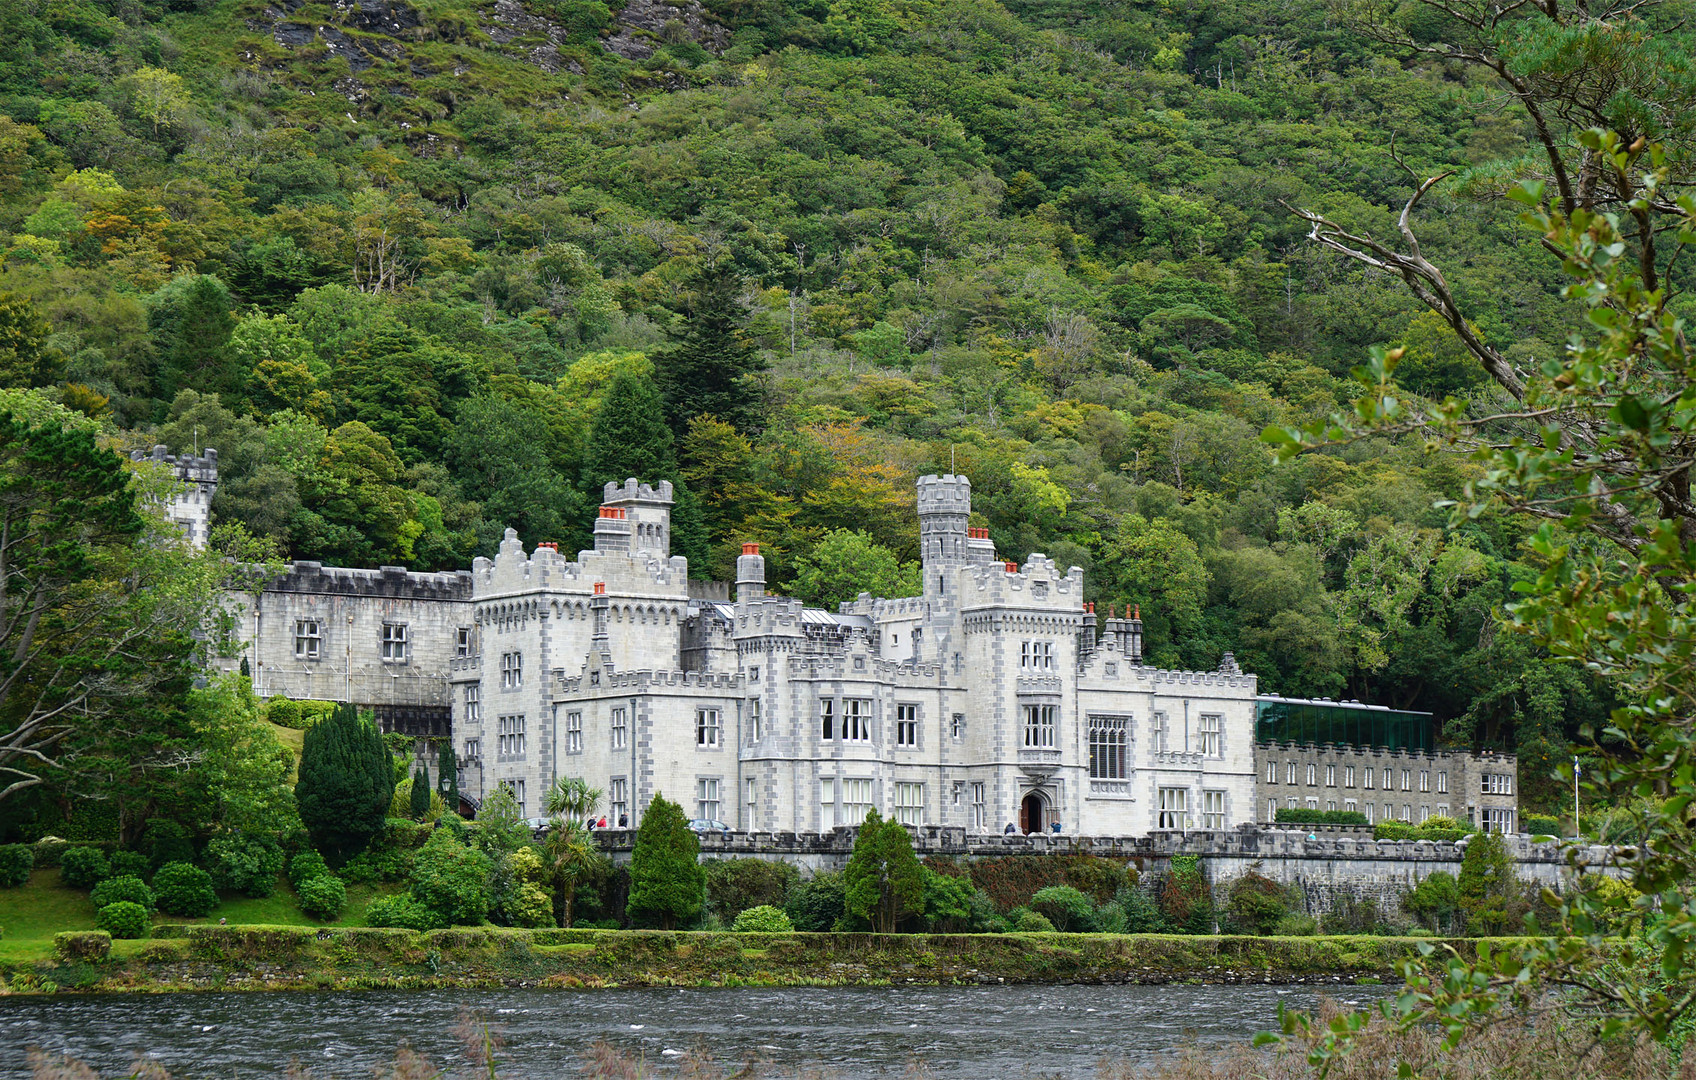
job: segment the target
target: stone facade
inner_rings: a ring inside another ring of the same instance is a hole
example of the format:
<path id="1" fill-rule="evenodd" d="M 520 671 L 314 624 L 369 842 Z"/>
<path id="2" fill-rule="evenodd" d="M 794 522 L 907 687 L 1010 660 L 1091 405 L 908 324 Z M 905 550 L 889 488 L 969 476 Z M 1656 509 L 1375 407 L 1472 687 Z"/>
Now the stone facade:
<path id="1" fill-rule="evenodd" d="M 500 785 L 511 789 L 528 817 L 542 816 L 547 788 L 563 777 L 580 777 L 601 790 L 608 820 L 635 823 L 654 794 L 663 793 L 695 816 L 746 831 L 820 832 L 859 823 L 870 808 L 914 826 L 949 827 L 980 835 L 1060 829 L 1063 834 L 1144 835 L 1167 829 L 1226 830 L 1262 818 L 1272 799 L 1330 797 L 1269 780 L 1272 761 L 1344 767 L 1384 767 L 1382 750 L 1255 745 L 1256 680 L 1227 655 L 1218 672 L 1167 671 L 1144 663 L 1140 612 L 1099 620 L 1083 599 L 1083 573 L 1034 552 L 1021 564 L 999 560 L 985 530 L 970 526 L 971 484 L 963 475 L 921 477 L 917 490 L 922 579 L 919 596 L 859 598 L 830 613 L 766 593 L 764 563 L 755 544 L 744 547 L 733 589 L 689 580 L 686 560 L 670 555 L 671 485 L 606 484 L 592 548 L 569 558 L 547 543 L 528 552 L 510 529 L 495 555 L 457 573 L 415 574 L 399 566 L 357 571 L 298 561 L 256 596 L 237 597 L 239 647 L 228 664 L 248 660 L 259 694 L 350 701 L 373 708 L 386 730 L 452 740 L 461 764 L 460 791 L 475 805 Z M 1463 755 L 1442 755 L 1455 799 L 1394 800 L 1394 813 L 1497 807 L 1501 800 L 1459 799 L 1482 781 Z M 1504 798 L 1511 828 L 1512 758 Z"/>
<path id="2" fill-rule="evenodd" d="M 1256 801 L 1261 822 L 1271 823 L 1281 807 L 1362 812 L 1370 822 L 1397 820 L 1417 824 L 1432 816 L 1446 816 L 1493 831 L 1513 833 L 1517 830 L 1517 763 L 1514 755 L 1439 751 L 1433 753 L 1331 744 L 1260 743 L 1256 746 L 1257 770 Z"/>
<path id="3" fill-rule="evenodd" d="M 1005 827 L 1142 833 L 1158 827 L 1229 827 L 1254 818 L 1253 678 L 1233 669 L 1210 673 L 1162 671 L 1142 664 L 1140 619 L 1113 619 L 1099 641 L 1082 598 L 1083 574 L 1035 553 L 1022 565 L 998 560 L 984 530 L 970 528 L 970 482 L 963 476 L 932 476 L 917 487 L 924 589 L 918 597 L 858 599 L 831 613 L 765 594 L 763 557 L 749 544 L 740 560 L 733 602 L 692 597 L 683 560 L 669 555 L 669 487 L 608 485 L 595 527 L 595 549 L 570 560 L 545 547 L 527 553 L 510 532 L 494 560 L 479 560 L 473 570 L 475 654 L 452 661 L 454 731 L 466 770 L 462 789 L 479 798 L 503 783 L 537 816 L 545 790 L 559 777 L 580 776 L 604 791 L 609 819 L 632 821 L 656 792 L 681 802 L 689 814 L 740 829 L 826 830 L 858 822 L 872 808 L 915 826 L 934 824 L 999 835 Z"/>

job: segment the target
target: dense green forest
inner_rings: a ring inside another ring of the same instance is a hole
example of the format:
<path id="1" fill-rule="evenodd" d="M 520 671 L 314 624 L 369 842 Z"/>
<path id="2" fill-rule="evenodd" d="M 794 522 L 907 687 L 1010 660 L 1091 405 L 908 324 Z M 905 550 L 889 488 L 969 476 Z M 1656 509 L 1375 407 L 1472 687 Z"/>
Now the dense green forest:
<path id="1" fill-rule="evenodd" d="M 1369 439 L 1279 465 L 1257 435 L 1267 426 L 1312 423 L 1348 402 L 1347 374 L 1375 344 L 1403 348 L 1400 381 L 1427 397 L 1487 393 L 1485 372 L 1400 281 L 1312 245 L 1295 205 L 1385 235 L 1419 177 L 1456 170 L 1422 205 L 1421 236 L 1481 337 L 1515 361 L 1549 354 L 1577 319 L 1559 293 L 1560 270 L 1498 196 L 1539 135 L 1492 72 L 1394 44 L 1336 5 L 1142 0 L 589 0 L 19 0 L 0 9 L 0 377 L 96 418 L 117 445 L 219 449 L 223 480 L 214 513 L 290 557 L 432 569 L 464 566 L 514 526 L 524 540 L 583 544 L 601 482 L 634 474 L 679 485 L 677 543 L 696 576 L 727 578 L 742 541 L 762 541 L 775 588 L 833 604 L 849 579 L 890 591 L 912 580 L 912 479 L 952 467 L 972 477 L 977 518 L 1009 558 L 1035 550 L 1084 567 L 1099 610 L 1140 603 L 1157 663 L 1210 670 L 1229 649 L 1267 692 L 1354 697 L 1436 712 L 1456 743 L 1519 749 L 1530 796 L 1579 725 L 1604 716 L 1608 697 L 1580 670 L 1549 663 L 1490 617 L 1531 565 L 1524 522 L 1484 514 L 1456 528 L 1444 507 L 1473 466 L 1415 440 Z M 1383 14 L 1416 42 L 1445 33 L 1443 12 L 1412 4 Z"/>

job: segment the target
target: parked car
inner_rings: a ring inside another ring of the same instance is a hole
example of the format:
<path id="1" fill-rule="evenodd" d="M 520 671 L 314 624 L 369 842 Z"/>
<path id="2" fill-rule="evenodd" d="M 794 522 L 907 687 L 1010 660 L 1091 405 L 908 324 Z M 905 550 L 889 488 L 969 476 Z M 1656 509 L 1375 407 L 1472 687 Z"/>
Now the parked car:
<path id="1" fill-rule="evenodd" d="M 689 828 L 698 833 L 716 831 L 728 833 L 730 830 L 728 825 L 721 821 L 714 819 L 691 819 L 688 823 Z"/>

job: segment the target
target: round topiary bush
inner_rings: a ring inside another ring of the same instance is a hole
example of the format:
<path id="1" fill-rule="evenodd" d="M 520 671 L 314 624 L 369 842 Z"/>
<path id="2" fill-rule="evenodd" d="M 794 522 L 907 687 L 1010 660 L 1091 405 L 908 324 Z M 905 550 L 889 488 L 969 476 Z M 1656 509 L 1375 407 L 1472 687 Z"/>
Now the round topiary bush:
<path id="1" fill-rule="evenodd" d="M 1099 929 L 1094 905 L 1090 898 L 1079 890 L 1070 886 L 1058 885 L 1045 887 L 1034 894 L 1029 904 L 1030 909 L 1044 917 L 1058 930 L 1064 932 L 1094 932 Z"/>
<path id="2" fill-rule="evenodd" d="M 368 905 L 365 914 L 365 921 L 369 926 L 376 927 L 402 928 L 423 931 L 433 929 L 439 925 L 434 914 L 409 894 L 400 894 L 373 899 Z"/>
<path id="3" fill-rule="evenodd" d="M 317 877 L 328 876 L 330 871 L 322 855 L 312 849 L 300 852 L 293 856 L 288 865 L 288 875 L 291 885 L 298 890 L 303 883 Z"/>
<path id="4" fill-rule="evenodd" d="M 326 874 L 302 882 L 297 888 L 299 906 L 304 913 L 313 918 L 324 921 L 333 921 L 338 918 L 346 903 L 346 890 L 342 880 Z"/>
<path id="5" fill-rule="evenodd" d="M 205 861 L 216 887 L 228 891 L 238 891 L 252 898 L 267 898 L 275 893 L 278 875 L 284 868 L 285 854 L 274 839 L 239 834 L 216 837 L 207 847 Z"/>
<path id="6" fill-rule="evenodd" d="M 109 877 L 131 876 L 144 879 L 148 877 L 152 869 L 151 862 L 145 854 L 137 851 L 120 851 L 112 854 L 109 861 Z"/>
<path id="7" fill-rule="evenodd" d="M 1054 932 L 1055 928 L 1052 922 L 1042 914 L 1020 906 L 1010 911 L 1007 917 L 1010 929 L 1016 932 Z"/>
<path id="8" fill-rule="evenodd" d="M 128 901 L 118 901 L 100 908 L 96 915 L 96 923 L 99 928 L 108 932 L 114 939 L 137 939 L 149 936 L 151 921 L 148 911 L 139 904 Z"/>
<path id="9" fill-rule="evenodd" d="M 96 847 L 78 846 L 65 849 L 60 856 L 61 881 L 74 888 L 90 889 L 110 875 L 109 861 L 105 853 Z"/>
<path id="10" fill-rule="evenodd" d="M 733 931 L 740 933 L 785 933 L 793 931 L 794 927 L 788 915 L 781 909 L 771 905 L 760 905 L 740 912 L 736 917 L 733 924 Z"/>
<path id="11" fill-rule="evenodd" d="M 171 862 L 161 867 L 153 878 L 153 888 L 159 909 L 169 914 L 198 918 L 209 914 L 219 903 L 210 875 L 189 863 Z"/>
<path id="12" fill-rule="evenodd" d="M 120 901 L 135 902 L 150 913 L 156 909 L 156 896 L 141 878 L 133 876 L 110 877 L 96 886 L 91 893 L 92 904 L 98 909 Z"/>
<path id="13" fill-rule="evenodd" d="M 0 845 L 0 887 L 8 888 L 21 886 L 27 883 L 34 865 L 34 851 L 30 846 L 22 844 Z"/>

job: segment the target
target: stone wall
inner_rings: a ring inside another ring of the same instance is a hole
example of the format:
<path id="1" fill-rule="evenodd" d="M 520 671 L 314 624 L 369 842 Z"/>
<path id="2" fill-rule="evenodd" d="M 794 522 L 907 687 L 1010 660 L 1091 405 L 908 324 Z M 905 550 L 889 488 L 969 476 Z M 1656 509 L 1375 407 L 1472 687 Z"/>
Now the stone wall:
<path id="1" fill-rule="evenodd" d="M 1215 891 L 1249 871 L 1302 888 L 1311 915 L 1328 913 L 1342 896 L 1373 900 L 1382 910 L 1395 911 L 1400 898 L 1426 876 L 1439 870 L 1458 875 L 1467 842 L 1393 841 L 1296 831 L 1244 828 L 1228 831 L 1157 832 L 1145 837 L 1082 837 L 1062 835 L 978 835 L 951 826 L 922 826 L 911 831 L 918 856 L 943 855 L 966 859 L 1023 855 L 1091 855 L 1132 859 L 1151 883 L 1162 878 L 1172 856 L 1195 854 Z M 807 873 L 843 869 L 852 850 L 857 829 L 843 826 L 826 833 L 707 833 L 700 837 L 702 859 L 753 858 L 789 862 Z M 1601 847 L 1580 848 L 1573 863 L 1557 843 L 1533 844 L 1526 835 L 1503 837 L 1521 879 L 1561 892 L 1569 887 L 1580 868 L 1599 869 L 1608 861 L 1613 849 Z M 602 848 L 619 864 L 629 862 L 635 831 L 610 829 L 595 834 Z"/>

